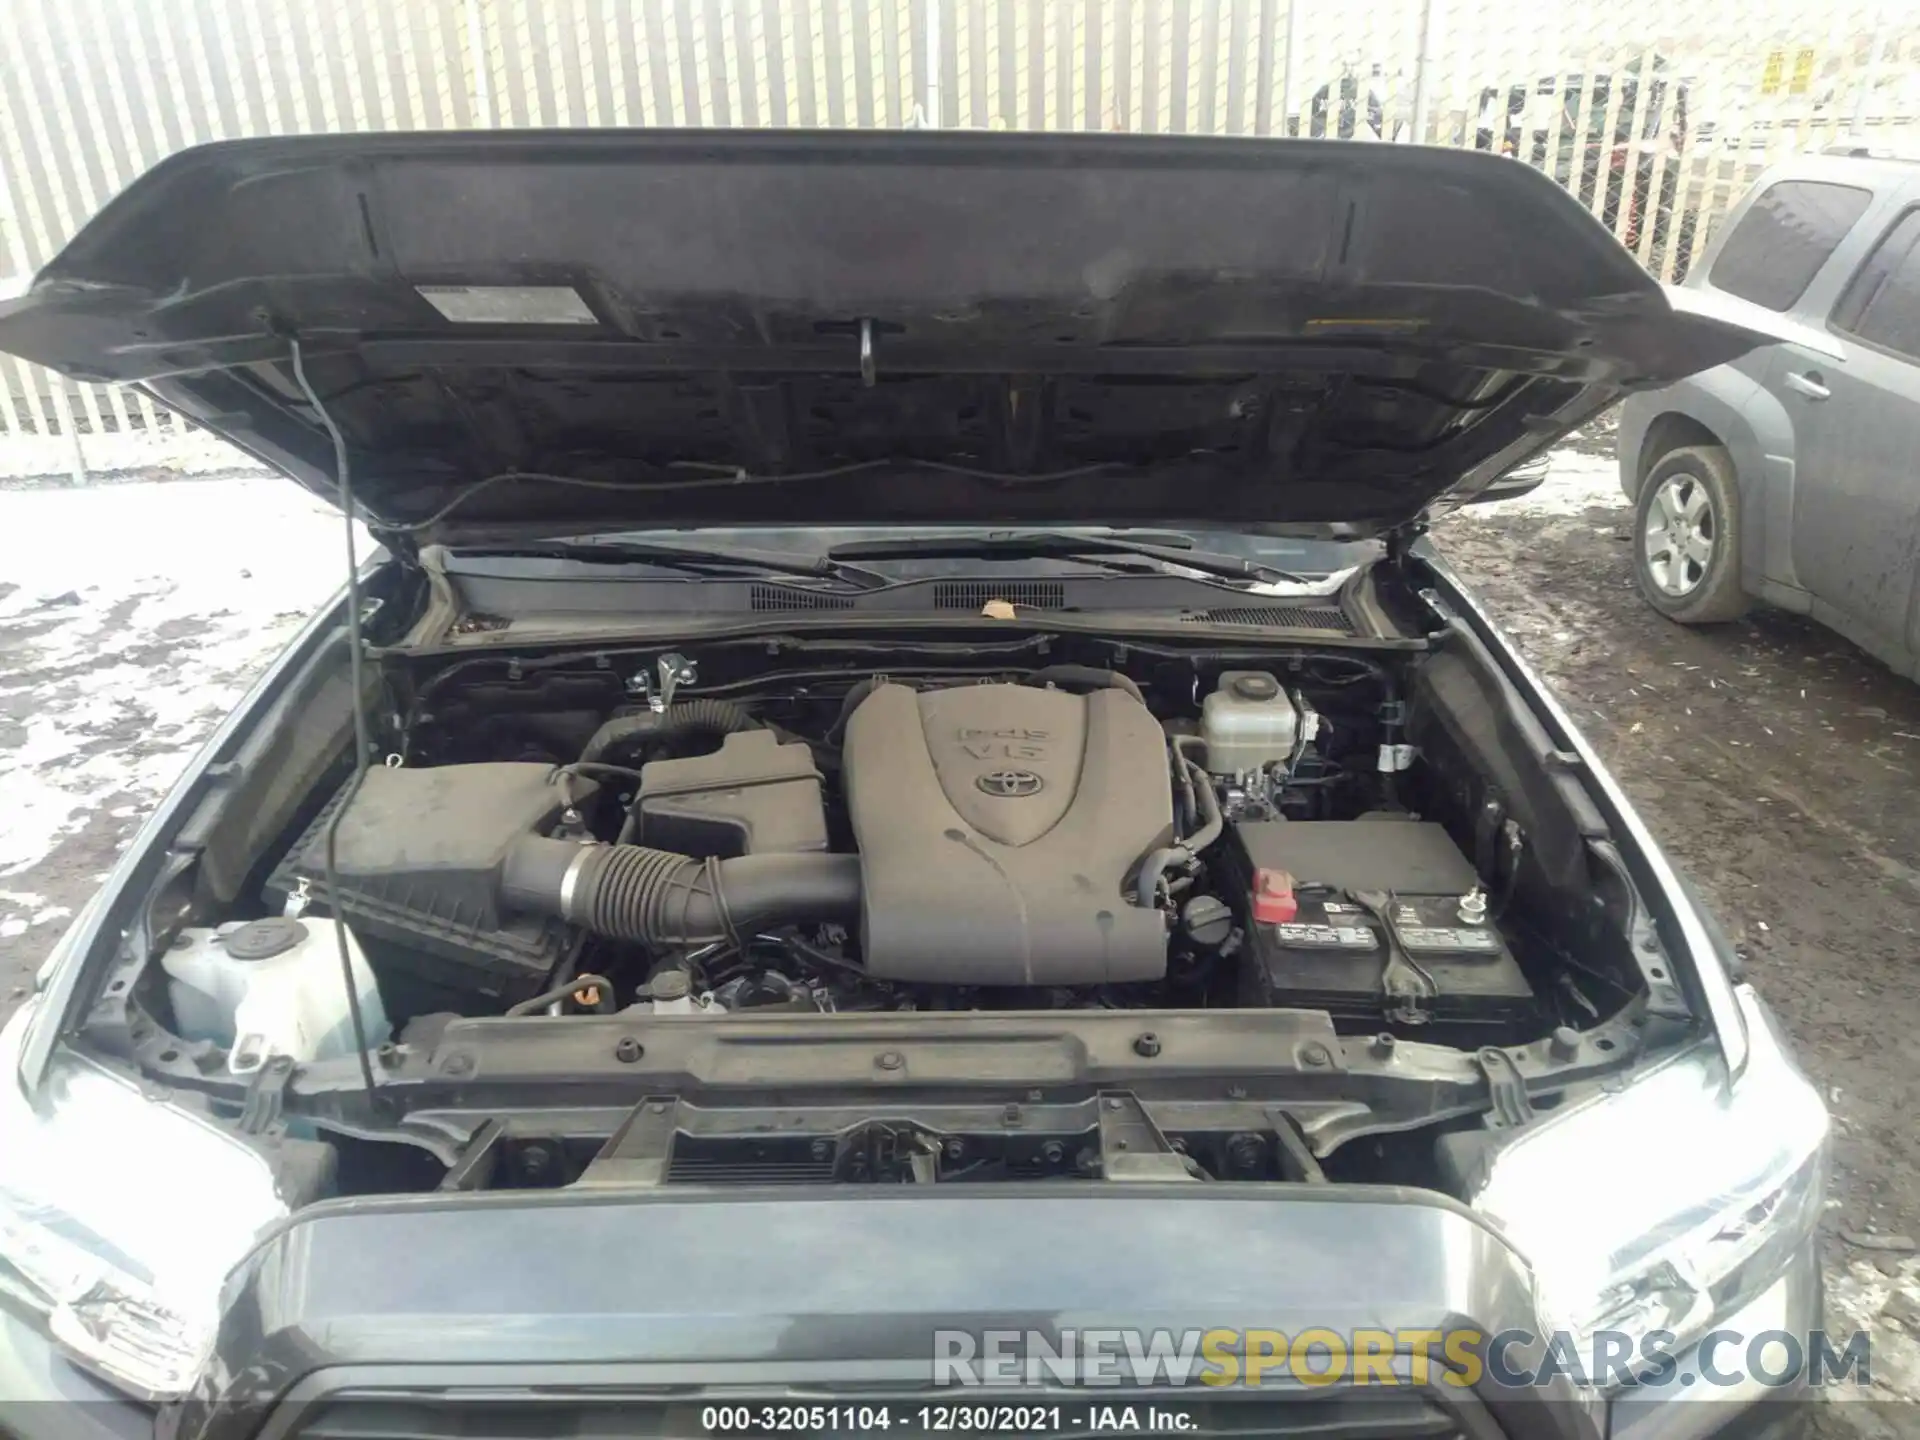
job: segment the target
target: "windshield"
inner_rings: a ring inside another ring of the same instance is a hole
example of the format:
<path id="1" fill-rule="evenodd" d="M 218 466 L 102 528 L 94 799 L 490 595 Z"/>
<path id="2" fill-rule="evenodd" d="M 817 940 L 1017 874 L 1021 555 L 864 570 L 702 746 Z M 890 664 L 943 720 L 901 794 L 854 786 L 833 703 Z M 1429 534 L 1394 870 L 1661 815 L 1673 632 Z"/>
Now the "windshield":
<path id="1" fill-rule="evenodd" d="M 1611 111 L 1613 141 L 1621 144 L 1633 138 L 1637 111 L 1639 139 L 1657 140 L 1667 129 L 1668 83 L 1663 77 L 1652 80 L 1644 99 L 1639 98 L 1637 77 L 1629 75 L 1620 81 L 1621 92 L 1615 109 L 1612 77 L 1602 75 L 1589 80 L 1579 75 L 1569 77 L 1560 92 L 1562 142 L 1580 134 L 1580 108 L 1587 105 L 1586 141 L 1597 144 L 1607 141 Z M 1557 85 L 1551 79 L 1541 82 L 1540 94 L 1550 97 Z M 1543 130 L 1547 124 L 1548 104 L 1542 104 L 1536 125 Z M 1673 120 L 1676 128 L 1684 129 L 1684 100 Z"/>

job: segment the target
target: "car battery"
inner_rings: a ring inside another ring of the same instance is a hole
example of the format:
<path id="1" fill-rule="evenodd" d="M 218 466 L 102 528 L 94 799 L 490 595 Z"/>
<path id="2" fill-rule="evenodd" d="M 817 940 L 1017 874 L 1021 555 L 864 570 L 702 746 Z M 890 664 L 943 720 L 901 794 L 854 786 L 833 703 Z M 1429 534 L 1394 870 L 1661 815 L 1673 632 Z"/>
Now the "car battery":
<path id="1" fill-rule="evenodd" d="M 1432 1001 L 1424 1007 L 1433 1021 L 1507 1024 L 1534 1016 L 1532 991 L 1499 929 L 1488 917 L 1472 866 L 1439 824 L 1384 817 L 1344 822 L 1259 822 L 1234 825 L 1227 853 L 1235 891 L 1244 898 L 1245 943 L 1239 954 L 1241 1004 L 1327 1010 L 1338 1019 L 1378 1024 L 1386 1011 L 1386 973 L 1395 956 L 1431 981 Z"/>

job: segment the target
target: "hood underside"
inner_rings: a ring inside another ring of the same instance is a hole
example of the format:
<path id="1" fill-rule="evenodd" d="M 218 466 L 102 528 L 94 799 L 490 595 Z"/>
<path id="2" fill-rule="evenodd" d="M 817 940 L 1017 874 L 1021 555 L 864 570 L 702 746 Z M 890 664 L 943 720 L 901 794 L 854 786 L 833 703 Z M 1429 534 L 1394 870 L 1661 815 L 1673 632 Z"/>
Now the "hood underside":
<path id="1" fill-rule="evenodd" d="M 0 316 L 0 348 L 80 378 L 133 383 L 323 495 L 336 494 L 332 442 L 289 364 L 296 339 L 308 378 L 346 438 L 359 502 L 379 529 L 446 543 L 516 533 L 709 524 L 1217 522 L 1368 533 L 1407 523 L 1444 494 L 1463 499 L 1622 395 L 1732 359 L 1765 338 L 1660 288 L 1579 204 L 1545 176 L 1503 157 L 1426 147 L 1100 135 L 702 130 L 328 136 L 225 142 L 174 155 L 110 203 Z"/>

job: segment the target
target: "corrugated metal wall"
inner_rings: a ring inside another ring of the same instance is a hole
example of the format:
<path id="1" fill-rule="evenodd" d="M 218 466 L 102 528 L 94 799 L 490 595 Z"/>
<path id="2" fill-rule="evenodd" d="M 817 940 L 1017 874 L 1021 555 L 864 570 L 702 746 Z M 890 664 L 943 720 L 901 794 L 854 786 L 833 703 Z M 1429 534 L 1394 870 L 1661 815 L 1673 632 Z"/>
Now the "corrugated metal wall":
<path id="1" fill-rule="evenodd" d="M 11 0 L 0 12 L 0 277 L 29 275 L 114 191 L 171 151 L 213 139 L 286 132 L 548 125 L 961 126 L 1275 135 L 1325 129 L 1361 139 L 1384 138 L 1473 145 L 1490 96 L 1539 81 L 1656 63 L 1689 86 L 1689 140 L 1676 149 L 1652 85 L 1582 90 L 1565 115 L 1549 104 L 1547 153 L 1558 153 L 1562 131 L 1631 134 L 1630 157 L 1685 223 L 1640 226 L 1594 173 L 1558 175 L 1665 278 L 1683 272 L 1718 216 L 1771 157 L 1857 133 L 1876 146 L 1911 143 L 1919 123 L 1920 8 L 1910 0 L 1849 0 L 1821 9 L 1796 0 L 1361 0 L 430 0 Z M 0 438 L 65 436 L 82 468 L 87 436 L 172 428 L 143 397 L 65 381 L 0 358 Z"/>

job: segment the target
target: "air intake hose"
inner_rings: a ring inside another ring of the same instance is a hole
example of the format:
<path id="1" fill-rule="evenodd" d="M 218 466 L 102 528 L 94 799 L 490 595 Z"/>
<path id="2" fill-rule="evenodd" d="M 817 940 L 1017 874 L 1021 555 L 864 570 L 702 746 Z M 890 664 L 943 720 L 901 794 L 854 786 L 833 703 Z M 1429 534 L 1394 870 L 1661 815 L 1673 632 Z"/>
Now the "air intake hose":
<path id="1" fill-rule="evenodd" d="M 812 853 L 751 855 L 724 860 L 701 860 L 671 852 L 630 845 L 590 846 L 530 836 L 509 849 L 501 874 L 501 899 L 508 907 L 554 915 L 601 935 L 656 946 L 689 946 L 739 938 L 769 924 L 856 920 L 861 900 L 860 864 L 858 856 Z"/>
<path id="2" fill-rule="evenodd" d="M 731 733 L 761 728 L 761 723 L 740 705 L 726 700 L 706 698 L 677 703 L 660 712 L 649 711 L 613 717 L 599 727 L 579 757 L 582 763 L 598 761 L 610 751 L 622 750 L 636 740 L 646 743 L 699 735 L 718 737 Z"/>

